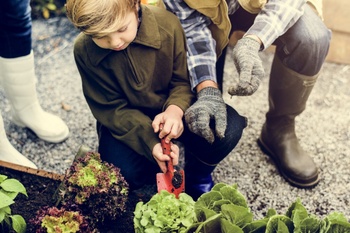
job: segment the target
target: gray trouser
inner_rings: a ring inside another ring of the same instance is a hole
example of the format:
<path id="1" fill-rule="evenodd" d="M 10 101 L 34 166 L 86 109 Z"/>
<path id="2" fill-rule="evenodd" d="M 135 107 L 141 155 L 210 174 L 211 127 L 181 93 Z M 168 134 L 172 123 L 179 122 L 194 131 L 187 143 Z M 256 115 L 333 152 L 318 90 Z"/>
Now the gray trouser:
<path id="1" fill-rule="evenodd" d="M 327 28 L 323 22 L 310 7 L 306 4 L 304 13 L 294 25 L 284 34 L 278 38 L 276 40 L 273 44 L 276 45 L 276 54 L 281 61 L 289 68 L 301 74 L 308 76 L 313 76 L 319 72 L 324 62 L 328 52 L 331 38 L 331 31 Z M 251 14 L 240 8 L 234 14 L 230 16 L 232 27 L 232 32 L 238 30 L 247 31 L 253 23 L 256 15 Z"/>
<path id="2" fill-rule="evenodd" d="M 287 32 L 276 40 L 274 44 L 276 45 L 276 54 L 284 65 L 300 74 L 311 76 L 318 74 L 323 64 L 328 53 L 331 36 L 331 32 L 309 6 L 306 6 L 304 14 Z"/>

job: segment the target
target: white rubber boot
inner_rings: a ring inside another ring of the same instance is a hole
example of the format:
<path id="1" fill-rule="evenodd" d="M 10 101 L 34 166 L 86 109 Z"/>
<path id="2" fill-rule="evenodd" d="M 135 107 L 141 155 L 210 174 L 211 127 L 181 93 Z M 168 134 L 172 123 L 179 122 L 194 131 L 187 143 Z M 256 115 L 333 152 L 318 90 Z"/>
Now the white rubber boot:
<path id="1" fill-rule="evenodd" d="M 58 117 L 50 113 L 44 111 L 41 107 L 37 98 L 36 87 L 36 80 L 34 66 L 34 60 L 33 51 L 29 55 L 17 58 L 8 59 L 0 57 L 0 68 L 2 75 L 2 84 L 8 99 L 11 105 L 12 120 L 16 125 L 29 128 L 40 138 L 48 142 L 57 143 L 61 142 L 68 138 L 69 134 L 69 130 L 66 124 Z"/>
<path id="2" fill-rule="evenodd" d="M 5 132 L 3 121 L 1 114 L 0 115 L 0 160 L 29 167 L 34 168 L 36 169 L 37 167 L 34 163 L 29 160 L 15 149 L 9 141 Z"/>

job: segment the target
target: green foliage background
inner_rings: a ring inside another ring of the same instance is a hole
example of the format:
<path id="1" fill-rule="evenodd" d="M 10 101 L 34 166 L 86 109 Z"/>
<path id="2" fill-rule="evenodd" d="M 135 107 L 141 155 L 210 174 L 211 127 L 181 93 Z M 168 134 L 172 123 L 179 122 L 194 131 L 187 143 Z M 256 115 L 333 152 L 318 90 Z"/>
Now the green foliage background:
<path id="1" fill-rule="evenodd" d="M 32 9 L 32 19 L 40 19 L 38 18 L 48 19 L 54 17 L 61 16 L 65 16 L 65 7 L 64 7 L 66 0 L 30 0 L 30 5 Z"/>

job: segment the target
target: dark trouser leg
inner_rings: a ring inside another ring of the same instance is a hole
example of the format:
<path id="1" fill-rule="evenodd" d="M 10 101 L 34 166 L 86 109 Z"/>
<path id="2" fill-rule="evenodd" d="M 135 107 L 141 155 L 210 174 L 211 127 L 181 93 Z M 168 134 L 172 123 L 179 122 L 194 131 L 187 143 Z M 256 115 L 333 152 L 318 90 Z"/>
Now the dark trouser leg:
<path id="1" fill-rule="evenodd" d="M 216 138 L 213 144 L 209 144 L 206 140 L 192 133 L 188 130 L 178 139 L 183 142 L 185 146 L 185 184 L 186 186 L 185 191 L 196 200 L 200 195 L 211 190 L 214 184 L 211 175 L 216 166 L 235 148 L 241 137 L 243 130 L 247 125 L 246 118 L 241 116 L 231 107 L 227 105 L 227 109 L 228 125 L 223 139 Z"/>
<path id="2" fill-rule="evenodd" d="M 31 34 L 32 30 L 31 15 L 31 9 L 29 4 L 29 0 L 2 0 L 0 3 L 0 57 L 7 58 L 15 58 L 25 56 L 30 54 L 32 48 L 31 42 L 32 44 Z"/>
<path id="3" fill-rule="evenodd" d="M 155 163 L 153 163 L 146 158 L 138 154 L 130 148 L 121 142 L 115 139 L 110 133 L 107 128 L 103 127 L 98 124 L 99 140 L 99 146 L 98 151 L 100 154 L 102 160 L 111 163 L 120 168 L 123 176 L 129 185 L 130 186 L 130 190 L 134 190 L 140 188 L 145 185 L 154 184 L 156 183 L 156 173 L 160 172 L 159 166 Z"/>

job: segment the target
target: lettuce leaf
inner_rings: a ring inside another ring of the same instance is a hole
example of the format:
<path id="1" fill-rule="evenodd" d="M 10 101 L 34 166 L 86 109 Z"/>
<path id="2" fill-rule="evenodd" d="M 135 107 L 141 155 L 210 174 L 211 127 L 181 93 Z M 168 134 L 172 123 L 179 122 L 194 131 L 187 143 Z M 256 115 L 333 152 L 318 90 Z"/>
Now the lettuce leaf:
<path id="1" fill-rule="evenodd" d="M 253 221 L 253 214 L 247 208 L 233 204 L 226 204 L 222 206 L 221 211 L 221 212 L 226 219 L 230 222 L 242 228 Z"/>
<path id="2" fill-rule="evenodd" d="M 269 220 L 266 227 L 266 233 L 292 233 L 294 229 L 294 225 L 291 219 L 288 217 L 284 215 L 273 215 Z"/>
<path id="3" fill-rule="evenodd" d="M 349 233 L 350 231 L 350 224 L 344 214 L 339 212 L 331 212 L 324 220 L 325 222 L 325 226 L 321 229 L 324 231 L 321 232 L 330 233 Z"/>
<path id="4" fill-rule="evenodd" d="M 184 232 L 193 224 L 195 219 L 194 204 L 192 197 L 185 193 L 181 193 L 178 200 L 174 194 L 168 192 L 164 190 L 152 197 L 150 201 L 146 203 L 140 202 L 136 205 L 134 213 L 134 226 L 135 232 L 140 233 L 147 233 L 178 232 Z"/>
<path id="5" fill-rule="evenodd" d="M 244 233 L 242 229 L 238 226 L 234 224 L 222 217 L 222 214 L 216 214 L 205 221 L 196 226 L 196 229 L 192 228 L 191 227 L 192 231 L 188 230 L 186 233 L 194 232 L 195 233 L 233 233 L 231 232 L 238 233 Z"/>

